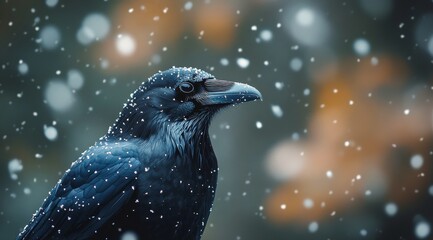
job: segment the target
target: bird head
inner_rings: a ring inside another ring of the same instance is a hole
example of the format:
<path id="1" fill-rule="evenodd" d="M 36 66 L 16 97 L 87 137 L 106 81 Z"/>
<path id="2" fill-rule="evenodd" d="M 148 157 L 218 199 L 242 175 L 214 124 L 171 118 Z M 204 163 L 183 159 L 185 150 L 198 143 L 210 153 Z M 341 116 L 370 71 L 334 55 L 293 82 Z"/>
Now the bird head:
<path id="1" fill-rule="evenodd" d="M 141 85 L 135 92 L 131 94 L 131 97 L 125 105 L 117 121 L 110 131 L 117 130 L 113 128 L 120 128 L 121 132 L 128 133 L 134 135 L 142 135 L 144 130 L 150 131 L 147 129 L 142 129 L 150 125 L 154 128 L 158 129 L 158 124 L 165 122 L 173 123 L 182 122 L 188 122 L 209 124 L 211 117 L 219 110 L 227 106 L 250 101 L 258 100 L 262 98 L 260 92 L 256 89 L 246 84 L 223 80 L 216 79 L 213 75 L 199 69 L 182 67 L 180 68 L 173 67 L 165 71 L 158 72 Z"/>

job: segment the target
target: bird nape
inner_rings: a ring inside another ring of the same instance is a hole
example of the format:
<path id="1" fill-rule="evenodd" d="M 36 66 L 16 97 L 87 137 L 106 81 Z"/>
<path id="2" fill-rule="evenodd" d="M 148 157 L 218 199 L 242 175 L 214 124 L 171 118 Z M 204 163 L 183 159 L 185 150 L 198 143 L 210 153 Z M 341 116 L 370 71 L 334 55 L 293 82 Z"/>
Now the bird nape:
<path id="1" fill-rule="evenodd" d="M 239 103 L 261 99 L 260 92 L 249 85 L 217 79 L 209 73 L 193 68 L 173 68 L 157 73 L 139 87 L 131 96 L 123 108 L 114 124 L 109 128 L 108 133 L 82 154 L 64 174 L 29 223 L 16 239 L 119 239 L 123 236 L 134 236 L 138 239 L 200 239 L 211 211 L 217 183 L 217 160 L 213 151 L 208 131 L 212 116 L 223 107 Z"/>

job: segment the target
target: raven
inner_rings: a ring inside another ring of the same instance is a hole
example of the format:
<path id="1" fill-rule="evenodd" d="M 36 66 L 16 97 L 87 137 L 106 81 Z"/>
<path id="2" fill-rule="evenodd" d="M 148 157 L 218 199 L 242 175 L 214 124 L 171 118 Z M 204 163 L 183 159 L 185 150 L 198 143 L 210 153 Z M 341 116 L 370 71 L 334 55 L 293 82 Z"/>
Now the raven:
<path id="1" fill-rule="evenodd" d="M 41 207 L 33 216 L 30 222 L 16 239 L 119 239 L 126 234 L 132 234 L 138 239 L 200 239 L 211 210 L 216 189 L 218 168 L 208 131 L 211 119 L 221 108 L 239 103 L 261 99 L 261 94 L 257 89 L 245 84 L 216 79 L 213 75 L 195 68 L 173 68 L 157 73 L 145 82 L 132 94 L 120 113 L 118 118 L 105 135 L 75 161 L 51 191 Z"/>

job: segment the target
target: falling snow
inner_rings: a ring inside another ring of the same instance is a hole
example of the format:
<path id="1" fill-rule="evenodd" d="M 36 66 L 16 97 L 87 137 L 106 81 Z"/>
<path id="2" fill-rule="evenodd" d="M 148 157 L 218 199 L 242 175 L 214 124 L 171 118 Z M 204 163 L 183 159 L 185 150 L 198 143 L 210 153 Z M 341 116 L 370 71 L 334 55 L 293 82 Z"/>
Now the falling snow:
<path id="1" fill-rule="evenodd" d="M 304 198 L 303 205 L 306 209 L 309 209 L 313 207 L 314 205 L 314 201 L 312 199 L 308 198 L 306 198 L 305 200 Z"/>
<path id="2" fill-rule="evenodd" d="M 266 30 L 262 30 L 260 33 L 260 37 L 263 41 L 267 42 L 271 41 L 273 37 L 273 33 L 269 30 L 265 29 Z"/>
<path id="3" fill-rule="evenodd" d="M 45 126 L 44 124 L 44 134 L 47 139 L 51 141 L 55 141 L 57 139 L 58 133 L 57 129 L 55 127 L 51 126 Z"/>
<path id="4" fill-rule="evenodd" d="M 422 156 L 423 155 L 417 154 L 415 155 L 413 155 L 410 160 L 410 164 L 413 169 L 419 169 L 423 166 L 424 160 Z"/>
<path id="5" fill-rule="evenodd" d="M 27 187 L 23 189 L 23 193 L 26 195 L 30 195 L 31 193 L 31 192 L 30 188 L 27 188 Z"/>
<path id="6" fill-rule="evenodd" d="M 424 221 L 420 221 L 422 222 L 417 223 L 415 227 L 415 234 L 417 238 L 422 239 L 426 238 L 430 233 L 430 224 Z"/>
<path id="7" fill-rule="evenodd" d="M 280 82 L 275 82 L 275 88 L 278 90 L 282 90 L 284 86 L 284 83 Z"/>
<path id="8" fill-rule="evenodd" d="M 84 82 L 84 78 L 82 74 L 79 70 L 73 69 L 71 70 L 69 70 L 67 74 L 67 82 L 70 88 L 77 90 L 81 88 L 82 87 Z"/>
<path id="9" fill-rule="evenodd" d="M 42 47 L 48 50 L 52 50 L 56 48 L 60 45 L 61 37 L 60 31 L 56 26 L 52 25 L 48 25 L 43 28 L 40 32 L 39 40 L 36 41 L 40 41 Z"/>
<path id="10" fill-rule="evenodd" d="M 315 222 L 311 222 L 308 226 L 308 230 L 310 233 L 314 233 L 318 231 L 319 227 L 319 224 L 318 223 L 314 221 Z"/>
<path id="11" fill-rule="evenodd" d="M 9 161 L 8 166 L 9 173 L 12 180 L 16 180 L 18 179 L 18 175 L 17 173 L 21 172 L 23 169 L 22 161 L 18 159 L 13 159 Z"/>
<path id="12" fill-rule="evenodd" d="M 394 203 L 391 202 L 386 204 L 384 210 L 385 208 L 385 213 L 389 216 L 393 216 L 397 214 L 398 209 L 397 205 Z"/>
<path id="13" fill-rule="evenodd" d="M 303 65 L 303 63 L 301 59 L 297 58 L 293 58 L 290 62 L 290 67 L 293 71 L 297 72 L 301 70 Z"/>
<path id="14" fill-rule="evenodd" d="M 355 52 L 358 56 L 364 56 L 369 54 L 370 50 L 370 45 L 368 41 L 366 39 L 360 38 L 361 39 L 356 39 L 353 44 L 353 48 Z"/>
<path id="15" fill-rule="evenodd" d="M 107 17 L 99 13 L 93 13 L 86 16 L 83 21 L 81 27 L 78 31 L 76 35 L 78 42 L 84 45 L 87 45 L 93 42 L 102 40 L 107 36 L 110 30 L 110 23 Z"/>
<path id="16" fill-rule="evenodd" d="M 248 59 L 244 58 L 238 58 L 236 62 L 239 67 L 242 68 L 247 68 L 249 66 L 250 62 Z"/>
<path id="17" fill-rule="evenodd" d="M 135 233 L 131 231 L 127 231 L 123 233 L 120 239 L 121 240 L 138 240 L 139 238 L 136 233 Z"/>
<path id="18" fill-rule="evenodd" d="M 372 57 L 370 61 L 371 65 L 376 66 L 379 64 L 379 59 L 376 57 Z"/>
<path id="19" fill-rule="evenodd" d="M 310 26 L 314 23 L 315 19 L 315 17 L 314 13 L 311 9 L 305 8 L 301 9 L 296 13 L 296 18 L 295 18 L 297 22 L 298 23 L 303 26 L 307 26 L 306 27 Z"/>
<path id="20" fill-rule="evenodd" d="M 220 64 L 223 66 L 228 66 L 229 64 L 229 60 L 227 58 L 224 58 L 220 59 Z"/>
<path id="21" fill-rule="evenodd" d="M 58 0 L 45 0 L 46 5 L 49 7 L 51 7 L 51 8 L 56 6 L 58 2 Z"/>
<path id="22" fill-rule="evenodd" d="M 23 75 L 27 74 L 29 70 L 29 67 L 27 63 L 26 63 L 22 60 L 20 60 L 18 66 L 18 72 Z"/>
<path id="23" fill-rule="evenodd" d="M 133 54 L 136 49 L 136 43 L 133 37 L 127 34 L 119 34 L 116 39 L 116 48 L 119 53 L 124 56 L 128 56 Z"/>
<path id="24" fill-rule="evenodd" d="M 278 105 L 272 105 L 271 108 L 272 112 L 277 118 L 281 118 L 283 116 L 283 112 L 280 106 Z"/>
<path id="25" fill-rule="evenodd" d="M 70 88 L 69 87 L 64 81 L 55 79 L 49 82 L 47 87 L 46 88 L 45 93 L 45 97 L 48 103 L 48 104 L 53 110 L 62 112 L 68 110 L 73 104 L 75 102 L 75 98 Z"/>
<path id="26" fill-rule="evenodd" d="M 184 5 L 184 9 L 188 11 L 192 9 L 193 7 L 193 3 L 190 1 L 186 2 Z"/>

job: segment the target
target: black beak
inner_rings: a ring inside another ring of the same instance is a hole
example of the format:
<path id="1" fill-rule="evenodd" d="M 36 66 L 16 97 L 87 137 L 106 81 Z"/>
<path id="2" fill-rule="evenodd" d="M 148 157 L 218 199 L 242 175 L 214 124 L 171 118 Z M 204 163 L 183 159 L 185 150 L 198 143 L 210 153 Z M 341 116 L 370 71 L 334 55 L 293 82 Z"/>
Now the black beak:
<path id="1" fill-rule="evenodd" d="M 204 82 L 204 86 L 206 93 L 202 95 L 201 99 L 198 101 L 203 105 L 225 105 L 234 104 L 251 101 L 260 100 L 262 99 L 261 93 L 255 88 L 246 84 L 241 83 L 222 80 L 213 79 L 209 79 Z"/>

